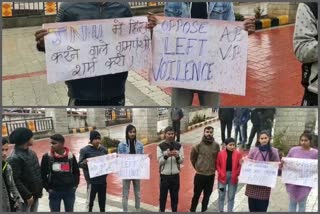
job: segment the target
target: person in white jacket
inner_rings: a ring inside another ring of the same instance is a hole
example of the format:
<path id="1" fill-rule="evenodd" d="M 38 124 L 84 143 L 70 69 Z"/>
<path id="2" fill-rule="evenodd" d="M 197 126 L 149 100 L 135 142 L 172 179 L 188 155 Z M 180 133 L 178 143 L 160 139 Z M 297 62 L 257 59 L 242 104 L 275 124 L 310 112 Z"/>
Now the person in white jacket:
<path id="1" fill-rule="evenodd" d="M 178 198 L 180 186 L 180 176 L 179 178 L 180 170 L 180 166 L 183 162 L 184 158 L 184 154 L 182 145 L 178 142 L 174 142 L 175 136 L 173 127 L 167 127 L 164 132 L 165 134 L 165 141 L 161 143 L 157 147 L 157 159 L 159 163 L 160 179 L 160 212 L 164 212 L 165 210 L 167 198 L 168 191 L 170 191 L 171 203 L 172 212 L 177 212 L 178 204 Z"/>

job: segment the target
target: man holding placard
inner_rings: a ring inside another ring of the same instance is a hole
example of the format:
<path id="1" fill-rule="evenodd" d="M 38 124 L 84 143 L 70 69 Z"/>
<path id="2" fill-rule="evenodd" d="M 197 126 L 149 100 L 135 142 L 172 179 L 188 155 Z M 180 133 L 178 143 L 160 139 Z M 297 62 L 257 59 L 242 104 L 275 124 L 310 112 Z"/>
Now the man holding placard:
<path id="1" fill-rule="evenodd" d="M 144 149 L 143 145 L 140 141 L 136 139 L 136 128 L 132 125 L 131 124 L 126 127 L 126 133 L 125 131 L 126 139 L 119 144 L 118 149 L 118 153 L 121 154 L 144 154 Z M 131 181 L 133 184 L 134 191 L 135 197 L 135 205 L 136 211 L 140 212 L 140 201 L 141 197 L 140 190 L 140 180 L 138 179 L 123 179 L 122 181 L 123 185 L 123 189 L 122 202 L 123 210 L 124 212 L 128 212 L 128 200 L 130 185 Z"/>
<path id="2" fill-rule="evenodd" d="M 89 144 L 80 150 L 79 165 L 83 170 L 83 173 L 87 183 L 87 207 L 89 212 L 92 212 L 93 207 L 96 194 L 98 194 L 98 200 L 99 204 L 100 212 L 105 212 L 106 198 L 106 191 L 107 185 L 106 181 L 107 175 L 102 175 L 94 178 L 90 178 L 88 167 L 88 158 L 96 157 L 98 156 L 105 155 L 109 152 L 101 145 L 101 136 L 99 132 L 95 131 L 90 131 L 90 140 Z"/>
<path id="3" fill-rule="evenodd" d="M 164 212 L 165 210 L 167 198 L 168 191 L 170 191 L 171 203 L 172 212 L 177 212 L 178 204 L 178 200 L 180 185 L 180 166 L 183 162 L 184 158 L 184 154 L 182 145 L 178 142 L 174 141 L 175 137 L 174 133 L 174 129 L 171 127 L 167 127 L 164 132 L 165 134 L 165 141 L 161 143 L 157 146 L 157 159 L 159 163 L 160 181 L 160 212 Z"/>
<path id="4" fill-rule="evenodd" d="M 93 77 L 66 81 L 67 87 L 68 85 L 69 106 L 121 106 L 125 105 L 125 85 L 128 73 L 126 72 Z M 128 3 L 108 2 L 92 2 L 84 3 L 61 3 L 58 14 L 56 18 L 56 22 L 65 22 L 85 20 L 104 19 L 127 17 L 133 17 Z M 44 38 L 48 33 L 48 29 L 44 29 L 37 31 L 35 35 L 37 43 L 37 49 L 44 52 L 45 50 Z"/>
<path id="5" fill-rule="evenodd" d="M 175 49 L 174 47 L 175 53 L 167 52 L 168 41 L 165 42 L 164 54 L 167 55 L 173 56 L 173 61 L 160 61 L 159 71 L 170 68 L 177 67 L 177 75 L 169 76 L 165 76 L 165 80 L 160 77 L 165 75 L 164 72 L 157 77 L 152 81 L 163 84 L 174 79 L 176 84 L 180 86 L 179 88 L 175 87 L 172 88 L 172 106 L 191 106 L 192 104 L 194 93 L 198 93 L 200 104 L 202 106 L 218 106 L 220 102 L 220 93 L 206 90 L 204 88 L 212 89 L 211 85 L 213 82 L 208 80 L 213 80 L 212 69 L 217 63 L 206 62 L 200 67 L 201 62 L 192 64 L 187 61 L 185 65 L 181 63 L 184 60 L 177 56 L 182 56 L 185 58 L 191 52 L 199 52 L 199 56 L 206 57 L 209 51 L 201 51 L 210 44 L 204 44 L 208 41 L 207 37 L 198 41 L 202 45 L 196 45 L 200 47 L 200 51 L 191 50 L 195 45 L 197 38 L 189 38 L 186 43 L 186 38 L 178 36 L 177 35 Z M 202 19 L 210 19 L 230 21 L 235 21 L 233 6 L 233 2 L 165 2 L 164 14 L 168 17 L 189 18 Z M 255 20 L 253 18 L 244 20 L 244 28 L 249 34 L 255 31 Z M 176 29 L 184 29 L 189 25 L 194 27 L 197 25 L 196 21 L 191 24 L 192 20 L 187 21 L 188 20 L 183 20 L 182 27 Z M 200 84 L 206 84 L 209 86 L 201 86 L 202 90 L 196 90 L 183 87 L 198 88 L 200 87 L 198 81 L 191 85 L 195 79 L 199 81 L 199 78 L 207 82 L 200 83 Z M 206 32 L 205 26 L 198 22 L 199 26 L 198 31 L 199 35 L 203 35 L 211 32 Z M 174 29 L 171 36 L 176 32 L 175 26 L 180 24 L 173 21 L 173 26 L 169 27 Z M 150 22 L 156 24 L 157 22 L 155 18 L 151 15 L 149 18 Z M 189 34 L 195 31 L 193 28 L 189 27 Z M 187 53 L 183 53 L 184 46 L 186 46 Z M 198 77 L 200 72 L 202 76 L 205 73 L 204 77 Z M 225 55 L 222 63 L 226 63 L 225 60 L 226 56 Z M 224 90 L 223 87 L 219 87 L 219 91 Z M 171 25 L 171 21 L 168 21 L 169 25 Z M 187 45 L 183 45 L 184 40 Z M 187 87 L 186 85 L 189 81 L 190 83 Z M 165 72 L 171 74 L 173 72 Z M 180 77 L 178 73 L 182 73 Z M 193 73 L 199 73 L 196 75 Z M 243 89 L 239 91 L 244 91 Z"/>
<path id="6" fill-rule="evenodd" d="M 209 201 L 213 188 L 215 178 L 216 164 L 217 155 L 220 150 L 219 144 L 214 140 L 213 134 L 214 130 L 212 126 L 208 126 L 204 128 L 204 133 L 201 142 L 193 147 L 191 151 L 190 159 L 193 167 L 196 171 L 194 178 L 194 192 L 191 205 L 190 211 L 195 213 L 198 203 L 198 202 L 202 192 L 203 192 L 203 195 L 201 212 L 205 212 L 207 209 Z"/>

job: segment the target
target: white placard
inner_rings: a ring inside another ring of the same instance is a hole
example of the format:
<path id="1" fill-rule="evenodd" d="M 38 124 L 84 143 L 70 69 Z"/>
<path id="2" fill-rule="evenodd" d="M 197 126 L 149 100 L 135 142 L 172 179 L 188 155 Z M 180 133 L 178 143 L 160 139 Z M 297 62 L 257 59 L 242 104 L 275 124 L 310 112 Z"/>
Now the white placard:
<path id="1" fill-rule="evenodd" d="M 118 173 L 117 171 L 118 176 L 122 179 L 150 179 L 150 159 L 148 155 L 136 154 L 120 154 L 119 156 L 118 154 L 118 160 L 117 162 L 119 169 Z"/>
<path id="2" fill-rule="evenodd" d="M 284 164 L 282 170 L 282 182 L 285 183 L 303 186 L 316 187 L 318 186 L 318 160 L 311 159 L 293 158 L 283 158 Z"/>
<path id="3" fill-rule="evenodd" d="M 245 95 L 246 83 L 247 56 L 248 42 L 248 34 L 243 28 L 243 23 L 230 21 L 175 18 L 167 17 L 164 21 L 156 26 L 153 33 L 153 68 L 149 75 L 150 82 L 155 85 L 166 87 L 184 88 L 191 89 L 240 95 Z"/>
<path id="4" fill-rule="evenodd" d="M 276 184 L 279 166 L 279 162 L 253 161 L 255 160 L 246 159 L 243 163 L 241 167 L 241 170 L 239 178 L 239 183 L 251 184 L 254 185 L 265 186 L 269 187 L 274 188 Z"/>
<path id="5" fill-rule="evenodd" d="M 86 159 L 88 160 L 88 164 L 89 176 L 91 178 L 97 177 L 99 176 L 108 174 L 113 173 L 118 170 L 117 165 L 117 154 L 115 153 L 111 153 L 113 154 L 110 154 L 94 157 Z"/>
<path id="6" fill-rule="evenodd" d="M 42 25 L 44 29 L 49 29 L 49 33 L 45 38 L 46 56 L 47 80 L 49 84 L 64 81 L 98 76 L 118 73 L 131 70 L 138 71 L 142 69 L 151 70 L 151 37 L 150 30 L 146 28 L 147 17 L 132 17 L 130 18 L 124 18 L 70 22 L 46 24 Z"/>

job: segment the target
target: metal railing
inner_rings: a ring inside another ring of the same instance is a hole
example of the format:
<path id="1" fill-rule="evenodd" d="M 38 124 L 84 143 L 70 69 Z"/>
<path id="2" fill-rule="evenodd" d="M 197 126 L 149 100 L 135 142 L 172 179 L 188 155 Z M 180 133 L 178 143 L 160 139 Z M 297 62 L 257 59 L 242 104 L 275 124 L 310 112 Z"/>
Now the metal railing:
<path id="1" fill-rule="evenodd" d="M 45 118 L 27 119 L 23 120 L 19 120 L 3 121 L 2 124 L 2 136 L 4 137 L 8 136 L 17 128 L 23 127 L 28 128 L 33 132 L 35 133 L 39 133 L 43 132 L 52 131 L 54 130 L 53 121 L 51 117 L 43 117 Z"/>
<path id="2" fill-rule="evenodd" d="M 46 2 L 13 2 L 12 7 L 12 17 L 16 17 L 38 15 L 43 15 L 45 14 L 46 6 Z M 164 2 L 128 2 L 130 6 L 134 9 L 135 8 L 152 7 L 156 6 L 160 6 L 164 5 Z M 57 12 L 61 3 L 59 3 L 61 2 L 54 2 Z"/>

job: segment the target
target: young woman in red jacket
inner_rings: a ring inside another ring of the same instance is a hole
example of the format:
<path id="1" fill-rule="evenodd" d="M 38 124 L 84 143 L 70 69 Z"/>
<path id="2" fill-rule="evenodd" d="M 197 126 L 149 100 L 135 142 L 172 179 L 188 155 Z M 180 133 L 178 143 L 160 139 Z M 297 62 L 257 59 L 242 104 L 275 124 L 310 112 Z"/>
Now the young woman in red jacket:
<path id="1" fill-rule="evenodd" d="M 223 212 L 224 210 L 225 193 L 228 191 L 228 203 L 227 208 L 228 212 L 232 212 L 234 205 L 234 200 L 237 188 L 238 182 L 238 177 L 240 173 L 241 168 L 241 164 L 240 162 L 242 158 L 242 154 L 236 150 L 236 144 L 235 139 L 231 138 L 225 139 L 226 148 L 218 153 L 216 164 L 216 168 L 218 172 L 218 178 L 219 200 L 218 207 L 220 212 Z"/>

